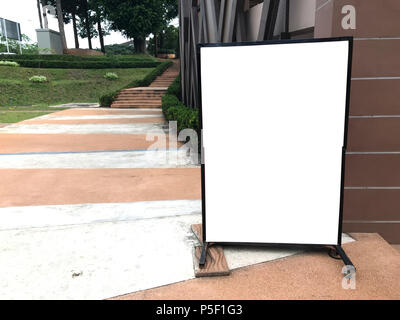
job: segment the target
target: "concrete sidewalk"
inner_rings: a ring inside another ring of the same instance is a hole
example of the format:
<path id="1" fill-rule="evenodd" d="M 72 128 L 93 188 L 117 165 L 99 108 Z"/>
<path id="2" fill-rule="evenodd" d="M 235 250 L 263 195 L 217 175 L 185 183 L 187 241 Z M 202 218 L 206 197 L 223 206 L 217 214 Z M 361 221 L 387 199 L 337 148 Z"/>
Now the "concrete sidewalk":
<path id="1" fill-rule="evenodd" d="M 199 243 L 190 230 L 190 225 L 201 222 L 200 168 L 184 151 L 176 162 L 165 162 L 165 150 L 154 150 L 151 146 L 155 141 L 146 141 L 146 134 L 151 133 L 154 125 L 167 134 L 167 126 L 163 121 L 161 110 L 137 109 L 133 110 L 105 109 L 67 109 L 0 129 L 0 177 L 2 181 L 0 189 L 0 251 L 0 299 L 102 299 L 188 280 L 194 278 L 193 257 L 193 246 Z M 237 268 L 296 254 L 299 250 L 266 250 L 258 248 L 232 248 L 225 251 L 230 268 Z"/>
<path id="2" fill-rule="evenodd" d="M 192 278 L 191 245 L 189 230 L 190 223 L 198 223 L 200 219 L 200 170 L 189 158 L 178 163 L 164 162 L 165 150 L 148 149 L 155 141 L 146 141 L 146 136 L 153 128 L 166 133 L 164 119 L 160 109 L 113 110 L 97 108 L 65 110 L 5 127 L 0 130 L 0 235 L 1 242 L 0 251 L 0 299 L 102 299 L 129 292 Z M 170 269 L 157 277 L 153 275 L 159 258 L 169 261 Z M 190 258 L 187 263 L 176 266 L 172 261 L 179 261 L 182 255 Z"/>
<path id="3" fill-rule="evenodd" d="M 328 256 L 327 251 L 309 251 L 305 253 L 234 270 L 229 277 L 209 278 L 199 278 L 153 289 L 138 292 L 115 298 L 120 300 L 131 299 L 242 299 L 252 299 L 256 300 L 267 299 L 279 300 L 298 299 L 317 299 L 321 300 L 354 299 L 368 300 L 379 299 L 400 299 L 400 254 L 377 234 L 352 234 L 356 241 L 344 245 L 345 250 L 351 257 L 357 268 L 355 279 L 355 287 L 346 289 L 342 287 L 343 275 L 339 271 L 343 265 L 342 261 L 333 259 Z"/>
<path id="4" fill-rule="evenodd" d="M 177 159 L 181 162 L 165 162 L 164 151 L 150 148 L 154 141 L 146 141 L 146 135 L 155 129 L 167 133 L 167 125 L 161 119 L 161 110 L 149 109 L 126 110 L 97 108 L 65 110 L 5 127 L 0 129 L 0 250 L 0 299 L 104 299 L 117 296 L 125 299 L 150 298 L 227 298 L 297 298 L 310 297 L 351 298 L 368 297 L 397 298 L 399 278 L 398 272 L 399 254 L 384 242 L 360 238 L 355 241 L 344 235 L 351 258 L 360 266 L 358 275 L 361 286 L 359 295 L 349 295 L 339 290 L 342 262 L 330 259 L 326 253 L 318 253 L 309 261 L 310 253 L 304 254 L 298 249 L 285 249 L 230 247 L 225 249 L 228 266 L 235 271 L 227 278 L 194 279 L 193 246 L 198 244 L 189 226 L 201 222 L 200 168 L 189 158 Z M 337 288 L 329 293 L 319 288 L 326 284 Z M 376 269 L 385 257 L 387 261 L 380 273 Z M 368 266 L 363 255 L 376 263 Z M 287 284 L 294 284 L 297 290 L 287 290 Z M 275 295 L 271 295 L 268 286 L 274 289 Z M 294 295 L 304 289 L 304 294 Z M 386 255 L 376 256 L 379 251 Z"/>

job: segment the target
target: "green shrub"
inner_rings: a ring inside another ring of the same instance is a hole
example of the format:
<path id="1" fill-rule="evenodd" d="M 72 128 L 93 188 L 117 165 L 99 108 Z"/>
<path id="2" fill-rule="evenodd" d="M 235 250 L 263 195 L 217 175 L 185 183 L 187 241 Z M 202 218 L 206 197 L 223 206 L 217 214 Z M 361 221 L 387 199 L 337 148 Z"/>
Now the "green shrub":
<path id="1" fill-rule="evenodd" d="M 183 104 L 180 100 L 179 100 L 177 96 L 170 94 L 166 93 L 162 98 L 162 107 L 166 109 L 167 109 L 172 106 L 184 105 Z"/>
<path id="2" fill-rule="evenodd" d="M 198 110 L 190 108 L 180 103 L 180 104 L 167 107 L 163 107 L 163 112 L 165 116 L 168 121 L 177 121 L 177 126 L 178 132 L 184 129 L 189 128 L 193 129 L 199 133 L 199 122 L 198 118 L 199 118 Z"/>
<path id="3" fill-rule="evenodd" d="M 110 107 L 111 105 L 118 95 L 119 91 L 115 91 L 108 93 L 101 96 L 99 99 L 100 106 L 105 107 Z"/>
<path id="4" fill-rule="evenodd" d="M 116 98 L 119 92 L 124 89 L 131 87 L 146 87 L 150 85 L 155 79 L 156 77 L 160 75 L 168 68 L 172 65 L 172 61 L 164 61 L 166 62 L 162 62 L 153 70 L 146 76 L 141 80 L 135 80 L 131 82 L 119 90 L 107 93 L 107 94 L 102 95 L 99 99 L 100 106 L 105 107 L 110 107 L 113 102 Z"/>
<path id="5" fill-rule="evenodd" d="M 38 75 L 37 75 L 30 77 L 29 80 L 30 81 L 34 83 L 42 83 L 47 82 L 47 78 L 44 76 Z"/>
<path id="6" fill-rule="evenodd" d="M 180 85 L 180 79 L 178 76 L 173 83 L 169 87 L 166 94 L 162 97 L 162 109 L 165 116 L 168 121 L 177 121 L 177 126 L 178 132 L 184 129 L 189 128 L 194 129 L 198 134 L 200 139 L 199 130 L 200 132 L 199 119 L 199 114 L 197 109 L 190 108 L 184 105 L 180 98 L 181 94 Z"/>
<path id="7" fill-rule="evenodd" d="M 104 76 L 105 79 L 110 80 L 117 80 L 119 78 L 117 74 L 112 72 L 107 72 Z"/>
<path id="8" fill-rule="evenodd" d="M 175 54 L 175 50 L 173 49 L 168 49 L 160 48 L 162 49 L 158 49 L 158 53 L 161 54 Z"/>
<path id="9" fill-rule="evenodd" d="M 181 99 L 181 88 L 180 77 L 178 76 L 168 88 L 166 93 L 169 94 L 174 95 L 180 99 Z"/>
<path id="10" fill-rule="evenodd" d="M 9 61 L 0 61 L 0 66 L 5 66 L 18 67 L 20 66 L 17 62 Z"/>

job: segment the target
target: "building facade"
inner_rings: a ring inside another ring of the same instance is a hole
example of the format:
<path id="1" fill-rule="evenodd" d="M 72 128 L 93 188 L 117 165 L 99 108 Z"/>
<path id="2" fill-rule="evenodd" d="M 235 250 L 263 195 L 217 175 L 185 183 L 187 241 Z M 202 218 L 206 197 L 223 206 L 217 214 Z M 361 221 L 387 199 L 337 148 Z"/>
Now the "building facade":
<path id="1" fill-rule="evenodd" d="M 206 0 L 179 0 L 180 20 L 180 43 L 182 94 L 185 104 L 192 107 L 197 107 L 199 103 L 197 76 L 197 59 L 196 44 L 201 43 L 238 42 L 283 39 L 313 38 L 347 36 L 354 36 L 353 68 L 352 75 L 350 112 L 346 166 L 343 230 L 349 232 L 378 232 L 390 243 L 400 243 L 400 17 L 400 0 Z"/>

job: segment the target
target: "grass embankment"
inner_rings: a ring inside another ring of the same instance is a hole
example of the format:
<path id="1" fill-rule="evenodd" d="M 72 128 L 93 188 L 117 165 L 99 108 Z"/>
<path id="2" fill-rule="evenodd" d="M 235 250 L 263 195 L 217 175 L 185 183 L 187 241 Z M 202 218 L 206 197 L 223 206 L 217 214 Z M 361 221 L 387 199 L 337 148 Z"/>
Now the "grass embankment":
<path id="1" fill-rule="evenodd" d="M 67 107 L 50 107 L 46 105 L 40 104 L 35 104 L 37 105 L 21 106 L 0 106 L 0 113 L 3 112 L 11 112 L 30 111 L 38 112 L 47 111 L 51 112 L 65 110 L 69 108 Z"/>
<path id="2" fill-rule="evenodd" d="M 0 123 L 14 123 L 32 118 L 33 118 L 45 115 L 49 113 L 50 112 L 0 112 Z"/>
<path id="3" fill-rule="evenodd" d="M 153 70 L 153 68 L 105 69 L 49 69 L 14 67 L 10 67 L 0 66 L 0 106 L 27 106 L 41 104 L 40 111 L 43 106 L 77 102 L 98 102 L 99 97 L 106 93 L 123 87 L 134 80 L 138 80 L 143 78 Z M 42 75 L 47 77 L 48 82 L 44 83 L 33 83 L 29 81 L 29 78 L 35 75 Z M 104 78 L 104 75 L 108 72 L 112 72 L 117 74 L 119 78 L 111 81 Z"/>

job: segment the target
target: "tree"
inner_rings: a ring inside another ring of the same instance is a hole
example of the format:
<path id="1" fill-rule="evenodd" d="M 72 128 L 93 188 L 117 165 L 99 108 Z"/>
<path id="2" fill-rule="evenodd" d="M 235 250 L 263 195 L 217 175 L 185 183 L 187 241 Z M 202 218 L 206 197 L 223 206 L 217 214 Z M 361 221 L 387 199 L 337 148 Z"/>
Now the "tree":
<path id="1" fill-rule="evenodd" d="M 79 30 L 79 35 L 83 38 L 87 38 L 88 40 L 88 45 L 89 49 L 92 49 L 92 44 L 91 40 L 93 36 L 93 20 L 91 15 L 91 11 L 89 9 L 88 0 L 79 0 L 79 15 L 80 19 Z"/>
<path id="2" fill-rule="evenodd" d="M 40 26 L 41 29 L 43 29 L 42 15 L 41 11 L 41 7 L 40 0 L 37 0 L 37 6 L 39 18 Z"/>
<path id="3" fill-rule="evenodd" d="M 109 25 L 106 20 L 104 20 L 103 16 L 92 10 L 87 16 L 80 19 L 77 27 L 79 36 L 84 39 L 90 37 L 90 43 L 93 38 L 99 37 L 101 49 L 101 51 L 105 52 L 104 45 L 104 36 L 109 35 Z M 90 1 L 88 5 L 91 5 Z"/>
<path id="4" fill-rule="evenodd" d="M 101 50 L 104 54 L 105 52 L 104 39 L 104 35 L 110 34 L 107 32 L 109 31 L 108 24 L 105 24 L 105 28 L 102 27 L 102 22 L 107 20 L 106 19 L 104 9 L 104 7 L 102 3 L 102 0 L 90 0 L 90 5 L 95 14 L 95 19 L 97 26 L 97 34 L 99 38 Z"/>
<path id="5" fill-rule="evenodd" d="M 170 21 L 178 15 L 178 8 L 177 1 L 175 0 L 165 0 L 164 3 L 164 15 L 162 23 L 153 32 L 154 37 L 153 38 L 153 45 L 154 43 L 153 52 L 155 56 L 157 56 L 159 47 L 163 50 L 164 44 L 164 38 L 165 38 L 164 34 L 167 29 L 170 22 Z"/>
<path id="6" fill-rule="evenodd" d="M 105 50 L 107 55 L 131 55 L 133 50 L 133 41 L 131 41 L 124 43 L 120 44 L 116 44 L 108 45 L 105 46 Z"/>
<path id="7" fill-rule="evenodd" d="M 79 39 L 77 29 L 77 7 L 74 6 L 71 11 L 72 18 L 73 24 L 73 28 L 75 44 L 75 48 L 79 48 L 80 47 L 79 43 Z"/>
<path id="8" fill-rule="evenodd" d="M 177 12 L 177 0 L 171 0 L 99 0 L 103 6 L 105 16 L 111 23 L 111 28 L 120 31 L 129 38 L 133 38 L 134 42 L 134 47 L 136 52 L 145 52 L 145 39 L 150 33 L 157 34 L 166 25 L 166 21 L 171 20 L 171 11 Z"/>
<path id="9" fill-rule="evenodd" d="M 64 23 L 68 23 L 72 20 L 74 36 L 75 44 L 75 48 L 79 48 L 80 47 L 79 43 L 78 30 L 77 26 L 78 22 L 77 17 L 78 19 L 78 14 L 79 10 L 80 0 L 62 0 L 62 4 L 64 13 Z"/>
<path id="10" fill-rule="evenodd" d="M 63 50 L 67 49 L 67 46 L 65 34 L 63 17 L 62 10 L 61 0 L 56 0 L 56 9 L 58 13 L 57 15 L 59 28 L 60 35 L 62 44 Z"/>
<path id="11" fill-rule="evenodd" d="M 179 47 L 179 29 L 173 25 L 169 25 L 163 30 L 159 33 L 157 38 L 155 34 L 154 37 L 149 40 L 148 48 L 149 52 L 157 56 L 157 53 L 175 53 L 175 54 L 179 52 L 178 45 Z"/>

